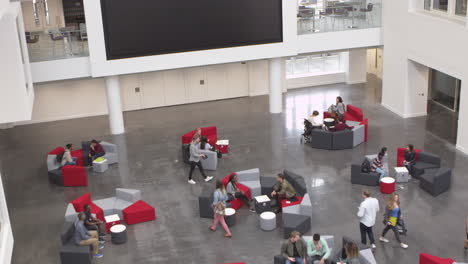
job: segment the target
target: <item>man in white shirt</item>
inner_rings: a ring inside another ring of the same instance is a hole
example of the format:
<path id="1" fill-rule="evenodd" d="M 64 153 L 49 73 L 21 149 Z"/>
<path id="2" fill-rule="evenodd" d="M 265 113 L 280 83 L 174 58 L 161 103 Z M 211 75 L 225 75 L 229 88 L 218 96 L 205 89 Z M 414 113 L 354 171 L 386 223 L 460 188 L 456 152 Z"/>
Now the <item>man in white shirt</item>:
<path id="1" fill-rule="evenodd" d="M 379 210 L 379 203 L 376 198 L 372 198 L 369 190 L 362 190 L 362 196 L 365 200 L 361 202 L 357 215 L 360 220 L 360 225 L 361 241 L 364 245 L 367 243 L 366 238 L 366 233 L 369 237 L 372 248 L 375 248 L 375 241 L 373 232 L 372 227 L 375 225 L 376 215 Z"/>

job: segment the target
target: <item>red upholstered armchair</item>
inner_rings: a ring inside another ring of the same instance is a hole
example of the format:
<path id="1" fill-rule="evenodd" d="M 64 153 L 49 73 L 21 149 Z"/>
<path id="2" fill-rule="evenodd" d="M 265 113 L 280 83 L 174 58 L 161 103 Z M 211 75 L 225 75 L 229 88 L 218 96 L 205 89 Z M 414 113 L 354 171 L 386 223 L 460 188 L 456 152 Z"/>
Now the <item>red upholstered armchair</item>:
<path id="1" fill-rule="evenodd" d="M 213 127 L 207 127 L 201 128 L 201 135 L 205 135 L 208 139 L 208 142 L 212 145 L 216 145 L 217 139 L 217 127 L 215 126 L 211 126 Z M 190 144 L 192 140 L 193 136 L 196 132 L 196 130 L 194 130 L 182 135 L 182 144 Z"/>
<path id="2" fill-rule="evenodd" d="M 449 258 L 444 259 L 434 256 L 430 255 L 426 253 L 421 253 L 420 256 L 419 260 L 419 264 L 451 264 L 455 262 L 455 261 Z"/>
<path id="3" fill-rule="evenodd" d="M 73 206 L 76 212 L 83 212 L 84 210 L 84 205 L 89 204 L 91 207 L 91 213 L 96 215 L 96 218 L 101 220 L 104 221 L 104 214 L 102 209 L 93 203 L 92 204 L 90 193 L 87 193 L 83 195 L 70 202 Z"/>
<path id="4" fill-rule="evenodd" d="M 406 148 L 398 148 L 397 151 L 397 166 L 399 167 L 403 166 L 404 157 L 405 151 Z M 416 153 L 416 159 L 417 161 L 419 157 L 419 153 L 422 151 L 418 149 L 414 149 Z"/>
<path id="5" fill-rule="evenodd" d="M 236 210 L 237 210 L 242 207 L 244 203 L 238 198 L 236 198 L 236 199 L 230 202 L 231 207 Z M 251 196 L 250 189 L 244 185 L 237 183 L 237 187 L 244 192 L 248 199 L 251 199 Z M 235 173 L 231 173 L 222 179 L 222 182 L 225 187 L 227 186 L 230 176 Z"/>
<path id="6" fill-rule="evenodd" d="M 367 142 L 368 140 L 368 120 L 366 117 L 364 120 L 363 110 L 352 105 L 346 105 L 346 111 L 343 118 L 346 121 L 351 121 L 360 122 L 360 125 L 364 125 L 365 127 L 365 134 L 364 141 Z M 330 114 L 326 111 L 324 111 L 324 115 L 323 113 L 324 118 L 331 118 Z"/>

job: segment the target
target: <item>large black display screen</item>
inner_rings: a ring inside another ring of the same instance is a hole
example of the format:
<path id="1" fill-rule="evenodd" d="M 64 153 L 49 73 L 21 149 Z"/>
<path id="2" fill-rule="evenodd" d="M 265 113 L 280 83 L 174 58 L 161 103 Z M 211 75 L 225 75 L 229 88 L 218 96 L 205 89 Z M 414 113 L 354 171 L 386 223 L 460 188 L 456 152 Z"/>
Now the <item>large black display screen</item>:
<path id="1" fill-rule="evenodd" d="M 182 52 L 261 44 L 283 42 L 282 23 L 282 0 L 130 0 L 101 0 L 101 4 L 107 60 Z"/>

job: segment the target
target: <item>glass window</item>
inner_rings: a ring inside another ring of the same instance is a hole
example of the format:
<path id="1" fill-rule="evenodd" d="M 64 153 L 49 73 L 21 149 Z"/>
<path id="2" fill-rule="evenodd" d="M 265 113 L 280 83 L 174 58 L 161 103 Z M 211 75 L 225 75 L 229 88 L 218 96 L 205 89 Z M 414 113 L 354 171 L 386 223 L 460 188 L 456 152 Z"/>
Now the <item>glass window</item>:
<path id="1" fill-rule="evenodd" d="M 465 16 L 466 18 L 467 12 L 467 0 L 456 0 L 456 3 L 455 14 L 461 16 Z"/>
<path id="2" fill-rule="evenodd" d="M 433 5 L 434 4 L 433 8 L 441 11 L 447 11 L 448 7 L 448 0 L 434 0 L 434 1 Z"/>
<path id="3" fill-rule="evenodd" d="M 286 61 L 286 69 L 288 78 L 292 78 L 318 75 L 330 73 L 340 72 L 340 55 L 336 53 L 337 54 L 324 54 L 304 56 L 293 57 Z"/>
<path id="4" fill-rule="evenodd" d="M 432 0 L 424 0 L 424 9 L 426 10 L 430 10 L 431 8 L 431 4 Z"/>

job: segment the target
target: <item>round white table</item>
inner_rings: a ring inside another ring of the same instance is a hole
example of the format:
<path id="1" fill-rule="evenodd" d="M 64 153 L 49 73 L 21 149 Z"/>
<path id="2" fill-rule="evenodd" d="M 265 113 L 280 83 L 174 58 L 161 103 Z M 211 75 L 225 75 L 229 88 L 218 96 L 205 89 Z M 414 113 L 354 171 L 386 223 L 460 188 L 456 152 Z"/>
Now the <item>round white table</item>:
<path id="1" fill-rule="evenodd" d="M 272 212 L 264 212 L 260 214 L 260 228 L 265 231 L 270 231 L 276 229 L 276 214 Z"/>
<path id="2" fill-rule="evenodd" d="M 115 225 L 110 228 L 111 234 L 111 239 L 113 244 L 121 244 L 126 243 L 127 239 L 126 225 L 118 224 L 116 225 Z"/>
<path id="3" fill-rule="evenodd" d="M 331 118 L 324 118 L 323 121 L 324 121 L 324 125 L 327 127 L 330 127 L 335 125 L 335 119 Z"/>
<path id="4" fill-rule="evenodd" d="M 232 208 L 226 208 L 225 211 L 225 216 L 224 216 L 226 223 L 229 227 L 234 226 L 236 222 L 236 215 L 235 217 L 236 210 Z"/>

